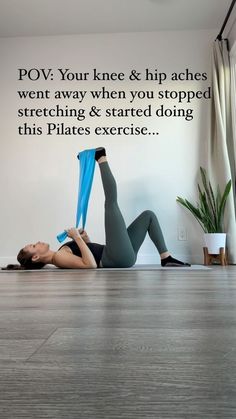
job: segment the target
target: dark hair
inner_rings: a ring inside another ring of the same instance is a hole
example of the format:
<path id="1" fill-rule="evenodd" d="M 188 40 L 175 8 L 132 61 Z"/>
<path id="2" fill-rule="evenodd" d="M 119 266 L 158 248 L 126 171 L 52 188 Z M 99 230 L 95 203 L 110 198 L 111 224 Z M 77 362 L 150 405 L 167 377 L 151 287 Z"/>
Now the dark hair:
<path id="1" fill-rule="evenodd" d="M 32 257 L 29 252 L 28 252 L 23 249 L 21 249 L 17 256 L 17 259 L 20 264 L 21 265 L 15 264 L 11 264 L 7 265 L 4 269 L 3 267 L 2 270 L 27 270 L 40 269 L 44 267 L 45 265 L 45 263 L 41 262 L 34 262 L 32 261 Z"/>

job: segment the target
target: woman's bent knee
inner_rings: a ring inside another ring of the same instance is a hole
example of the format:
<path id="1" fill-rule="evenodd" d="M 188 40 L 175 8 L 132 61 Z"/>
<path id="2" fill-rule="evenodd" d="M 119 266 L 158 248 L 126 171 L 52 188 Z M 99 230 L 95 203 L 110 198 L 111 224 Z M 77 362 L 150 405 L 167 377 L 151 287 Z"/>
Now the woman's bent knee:
<path id="1" fill-rule="evenodd" d="M 155 213 L 151 210 L 146 210 L 142 212 L 141 215 L 151 219 L 151 218 L 156 217 Z"/>

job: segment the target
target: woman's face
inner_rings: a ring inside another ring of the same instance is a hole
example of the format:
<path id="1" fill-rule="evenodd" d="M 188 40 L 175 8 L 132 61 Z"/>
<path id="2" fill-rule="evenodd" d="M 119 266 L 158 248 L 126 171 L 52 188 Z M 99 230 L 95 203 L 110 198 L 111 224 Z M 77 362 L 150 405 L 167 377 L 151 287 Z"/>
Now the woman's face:
<path id="1" fill-rule="evenodd" d="M 49 244 L 42 242 L 38 242 L 34 244 L 29 244 L 24 247 L 24 250 L 30 254 L 32 256 L 36 256 L 34 255 L 40 256 L 44 255 L 49 249 Z"/>

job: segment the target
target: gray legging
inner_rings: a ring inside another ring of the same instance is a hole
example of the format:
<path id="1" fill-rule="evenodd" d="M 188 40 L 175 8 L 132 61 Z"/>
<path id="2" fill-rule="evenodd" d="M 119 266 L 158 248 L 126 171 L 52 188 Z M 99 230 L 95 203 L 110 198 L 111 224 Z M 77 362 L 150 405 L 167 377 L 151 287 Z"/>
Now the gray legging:
<path id="1" fill-rule="evenodd" d="M 127 229 L 117 202 L 117 192 L 116 183 L 109 166 L 107 162 L 99 164 L 105 196 L 105 229 L 106 243 L 102 254 L 101 263 L 103 268 L 114 267 L 129 267 L 134 265 L 137 258 L 137 254 L 145 238 L 147 231 L 150 237 L 159 253 L 167 252 L 167 248 L 164 239 L 159 223 L 155 214 L 151 211 L 147 210 L 140 214 L 131 224 Z"/>

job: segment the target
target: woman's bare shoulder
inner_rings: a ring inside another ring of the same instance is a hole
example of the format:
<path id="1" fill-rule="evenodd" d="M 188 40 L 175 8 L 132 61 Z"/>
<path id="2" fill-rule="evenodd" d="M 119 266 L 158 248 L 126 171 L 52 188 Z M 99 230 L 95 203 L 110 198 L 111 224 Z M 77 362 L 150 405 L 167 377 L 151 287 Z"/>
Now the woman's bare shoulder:
<path id="1" fill-rule="evenodd" d="M 58 267 L 61 268 L 77 269 L 84 268 L 82 269 L 89 268 L 95 268 L 95 266 L 86 265 L 83 261 L 81 256 L 80 258 L 79 256 L 73 254 L 69 248 L 69 251 L 63 248 L 55 252 L 53 259 L 53 264 Z"/>
<path id="2" fill-rule="evenodd" d="M 73 255 L 73 253 L 71 249 L 67 246 L 63 246 L 63 247 L 59 249 L 55 252 L 53 257 L 53 261 L 56 266 L 58 266 L 58 262 L 59 264 L 61 260 L 64 260 L 64 258 L 70 255 Z"/>
<path id="3" fill-rule="evenodd" d="M 73 253 L 71 249 L 69 249 L 71 248 L 65 245 L 56 252 L 57 254 L 62 252 Z"/>

